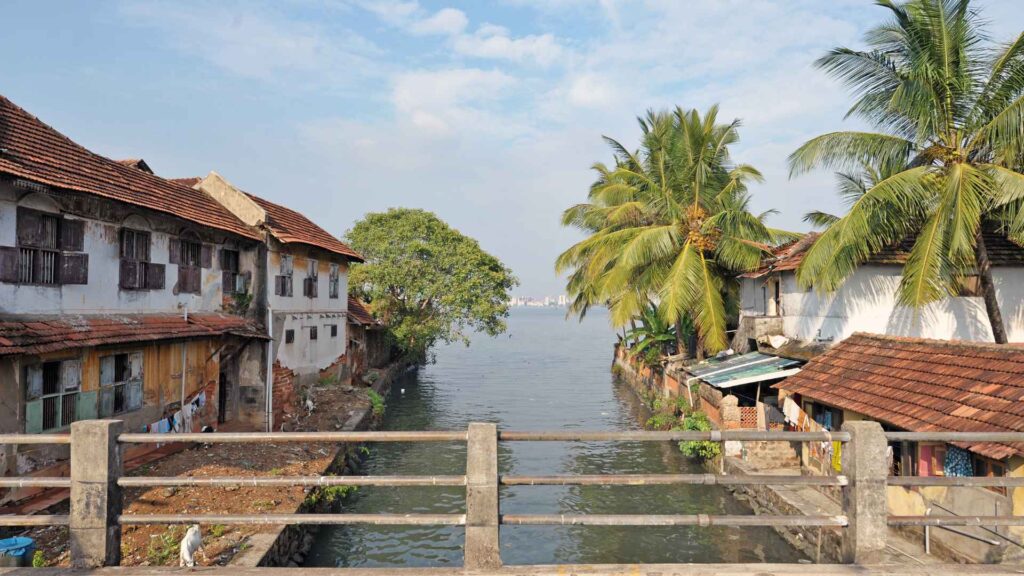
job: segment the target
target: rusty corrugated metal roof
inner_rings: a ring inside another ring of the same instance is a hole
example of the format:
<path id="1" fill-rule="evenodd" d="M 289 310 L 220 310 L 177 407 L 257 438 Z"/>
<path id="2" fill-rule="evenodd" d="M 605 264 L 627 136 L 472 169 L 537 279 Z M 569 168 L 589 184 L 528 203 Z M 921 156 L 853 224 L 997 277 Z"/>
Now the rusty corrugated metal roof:
<path id="1" fill-rule="evenodd" d="M 1020 346 L 896 337 L 856 333 L 805 364 L 803 371 L 774 386 L 832 406 L 852 411 L 905 430 L 918 432 L 939 431 L 1024 431 L 1024 349 Z M 999 459 L 1015 454 L 1024 454 L 1024 443 L 1005 444 L 979 443 L 960 445 L 983 455 Z"/>
<path id="2" fill-rule="evenodd" d="M 37 316 L 0 316 L 0 356 L 18 354 L 39 354 L 84 347 L 232 334 L 253 338 L 269 339 L 254 323 L 240 316 L 217 313 L 189 313 L 187 321 L 182 314 L 124 314 Z"/>

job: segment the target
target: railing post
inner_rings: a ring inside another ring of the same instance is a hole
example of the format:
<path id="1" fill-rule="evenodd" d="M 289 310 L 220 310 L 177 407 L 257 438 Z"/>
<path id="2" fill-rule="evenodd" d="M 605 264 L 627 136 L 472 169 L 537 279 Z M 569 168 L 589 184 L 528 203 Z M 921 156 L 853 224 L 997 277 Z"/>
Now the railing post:
<path id="1" fill-rule="evenodd" d="M 464 568 L 474 570 L 486 570 L 498 568 L 501 564 L 499 534 L 499 510 L 497 444 L 497 428 L 495 424 L 483 423 L 470 423 L 468 430 L 466 475 L 467 483 Z"/>
<path id="2" fill-rule="evenodd" d="M 850 483 L 843 489 L 843 506 L 849 522 L 842 541 L 843 562 L 861 564 L 880 563 L 885 549 L 888 529 L 887 518 L 888 513 L 886 489 L 888 471 L 886 454 L 887 442 L 880 423 L 871 421 L 844 422 L 842 430 L 850 433 L 852 439 L 842 449 L 842 468 Z"/>
<path id="3" fill-rule="evenodd" d="M 118 521 L 122 504 L 120 489 L 117 482 L 123 470 L 117 437 L 122 433 L 123 422 L 115 420 L 86 420 L 72 423 L 71 434 L 70 550 L 72 566 L 76 568 L 93 568 L 103 566 L 117 566 L 120 562 L 120 545 L 121 529 Z"/>

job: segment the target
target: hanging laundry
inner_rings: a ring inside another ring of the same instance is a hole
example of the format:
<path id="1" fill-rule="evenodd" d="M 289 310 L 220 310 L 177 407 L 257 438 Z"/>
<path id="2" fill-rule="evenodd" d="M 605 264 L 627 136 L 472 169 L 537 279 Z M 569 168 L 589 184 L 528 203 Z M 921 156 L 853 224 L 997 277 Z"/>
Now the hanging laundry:
<path id="1" fill-rule="evenodd" d="M 972 461 L 970 453 L 968 451 L 958 447 L 950 445 L 947 450 L 944 462 L 944 472 L 946 476 L 959 477 L 965 477 L 974 476 Z"/>

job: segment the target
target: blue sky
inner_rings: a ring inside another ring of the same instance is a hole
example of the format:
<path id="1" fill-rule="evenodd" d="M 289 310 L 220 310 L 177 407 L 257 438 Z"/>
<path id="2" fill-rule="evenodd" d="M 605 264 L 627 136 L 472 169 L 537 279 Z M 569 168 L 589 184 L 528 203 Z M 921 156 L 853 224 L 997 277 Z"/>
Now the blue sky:
<path id="1" fill-rule="evenodd" d="M 115 0 L 94 2 L 6 0 L 0 47 L 0 92 L 85 146 L 114 158 L 143 157 L 160 176 L 201 176 L 214 169 L 244 189 L 303 211 L 340 237 L 364 213 L 402 205 L 432 210 L 511 266 L 522 281 L 518 294 L 540 296 L 562 292 L 562 282 L 553 272 L 554 257 L 580 236 L 558 225 L 561 210 L 584 199 L 593 177 L 590 164 L 611 159 L 601 134 L 632 144 L 637 138 L 635 117 L 650 108 L 722 106 L 721 119 L 741 118 L 744 124 L 734 157 L 762 169 L 768 181 L 753 188 L 755 210 L 778 209 L 773 225 L 803 231 L 802 214 L 812 208 L 839 210 L 830 174 L 815 174 L 789 181 L 784 159 L 798 144 L 819 133 L 857 125 L 842 120 L 848 101 L 841 89 L 809 64 L 835 45 L 859 46 L 862 33 L 886 14 L 867 0 L 499 0 L 491 2 L 436 2 L 425 0 L 285 0 L 273 2 Z M 987 0 L 974 3 L 990 21 L 990 34 L 1001 42 L 1024 29 L 1018 0 Z"/>

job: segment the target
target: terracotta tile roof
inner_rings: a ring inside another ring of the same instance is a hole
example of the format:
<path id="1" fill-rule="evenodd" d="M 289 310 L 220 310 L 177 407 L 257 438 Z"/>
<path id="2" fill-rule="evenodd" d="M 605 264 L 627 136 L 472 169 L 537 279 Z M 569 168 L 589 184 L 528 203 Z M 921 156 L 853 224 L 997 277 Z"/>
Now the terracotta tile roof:
<path id="1" fill-rule="evenodd" d="M 343 256 L 352 261 L 363 262 L 362 256 L 345 244 L 318 226 L 302 214 L 254 195 L 248 194 L 254 201 L 266 211 L 267 215 L 266 224 L 273 236 L 283 244 L 298 243 L 314 246 Z"/>
<path id="2" fill-rule="evenodd" d="M 234 334 L 249 337 L 266 339 L 260 328 L 244 318 L 232 315 L 215 313 L 190 313 L 186 322 L 182 314 L 120 314 L 98 315 L 24 316 L 0 316 L 0 356 L 16 354 L 38 354 L 91 346 L 157 341 L 169 339 Z"/>
<path id="3" fill-rule="evenodd" d="M 376 320 L 362 302 L 354 297 L 348 296 L 348 316 L 349 320 L 356 324 L 364 326 L 379 326 L 380 322 Z"/>
<path id="4" fill-rule="evenodd" d="M 187 177 L 185 178 L 175 178 L 169 179 L 169 181 L 178 184 L 187 186 L 191 188 L 198 184 L 203 178 L 197 177 Z"/>
<path id="5" fill-rule="evenodd" d="M 154 174 L 153 171 L 143 159 L 139 158 L 140 159 L 126 159 L 116 160 L 116 162 L 122 165 L 134 168 L 141 170 L 150 174 Z"/>
<path id="6" fill-rule="evenodd" d="M 766 259 L 758 270 L 744 274 L 742 277 L 757 278 L 774 271 L 790 271 L 798 268 L 808 250 L 821 234 L 811 231 L 798 240 L 786 244 L 775 249 L 772 256 Z M 985 231 L 983 235 L 988 253 L 993 266 L 1024 266 L 1024 247 L 1012 241 L 1003 234 L 993 231 Z M 913 246 L 915 238 L 909 237 L 904 240 L 879 252 L 867 260 L 866 264 L 887 264 L 900 265 L 905 264 Z"/>
<path id="7" fill-rule="evenodd" d="M 259 239 L 258 233 L 246 226 L 222 206 L 203 193 L 96 154 L 79 145 L 0 95 L 0 173 L 62 189 L 87 193 L 170 214 L 203 225 L 234 233 L 248 238 Z"/>
<path id="8" fill-rule="evenodd" d="M 1024 348 L 1018 346 L 930 340 L 856 333 L 806 364 L 802 371 L 775 386 L 836 407 L 853 411 L 907 431 L 1024 431 Z M 1024 454 L 1024 443 L 1003 444 L 979 443 L 959 445 L 986 456 L 999 459 L 1015 454 Z"/>

